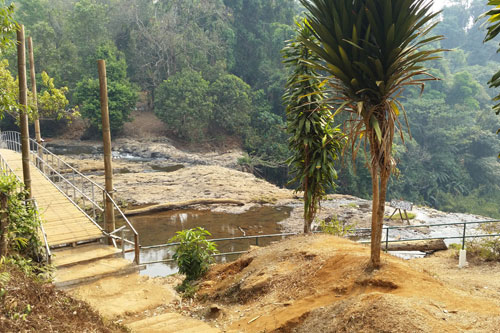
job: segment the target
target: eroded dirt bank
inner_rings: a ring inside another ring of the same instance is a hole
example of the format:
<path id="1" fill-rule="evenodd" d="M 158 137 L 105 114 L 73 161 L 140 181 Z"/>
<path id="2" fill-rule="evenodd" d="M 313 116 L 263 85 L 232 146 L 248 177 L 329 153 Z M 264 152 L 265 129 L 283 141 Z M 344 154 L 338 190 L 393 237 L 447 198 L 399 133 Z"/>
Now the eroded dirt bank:
<path id="1" fill-rule="evenodd" d="M 300 236 L 263 248 L 253 250 L 235 262 L 214 267 L 201 284 L 200 303 L 192 311 L 231 332 L 463 332 L 498 332 L 500 325 L 500 291 L 498 284 L 485 278 L 478 285 L 495 290 L 486 294 L 472 291 L 470 287 L 441 279 L 439 267 L 428 267 L 429 261 L 417 265 L 389 255 L 383 255 L 383 265 L 380 270 L 372 271 L 368 268 L 369 248 L 347 240 L 326 235 Z M 497 264 L 494 269 L 490 269 L 490 277 L 498 277 L 500 270 Z"/>

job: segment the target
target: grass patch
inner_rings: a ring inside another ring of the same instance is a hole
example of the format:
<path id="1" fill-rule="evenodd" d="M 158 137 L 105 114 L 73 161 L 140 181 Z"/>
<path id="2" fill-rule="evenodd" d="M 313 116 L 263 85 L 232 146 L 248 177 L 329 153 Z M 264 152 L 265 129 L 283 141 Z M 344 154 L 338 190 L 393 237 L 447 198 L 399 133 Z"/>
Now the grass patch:
<path id="1" fill-rule="evenodd" d="M 383 218 L 387 219 L 396 220 L 400 220 L 401 218 L 399 214 L 400 213 L 395 213 L 392 217 L 386 216 Z M 407 212 L 407 215 L 409 220 L 417 218 L 415 213 Z M 402 212 L 403 219 L 406 219 L 406 215 L 403 213 Z"/>

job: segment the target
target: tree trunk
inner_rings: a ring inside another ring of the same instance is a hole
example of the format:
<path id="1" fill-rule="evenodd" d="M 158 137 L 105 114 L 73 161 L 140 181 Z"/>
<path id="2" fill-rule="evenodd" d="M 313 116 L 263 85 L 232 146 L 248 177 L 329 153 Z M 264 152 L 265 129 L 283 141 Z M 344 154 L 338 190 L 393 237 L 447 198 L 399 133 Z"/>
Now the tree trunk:
<path id="1" fill-rule="evenodd" d="M 378 170 L 378 166 L 376 162 L 372 162 L 371 168 L 372 178 L 372 206 L 371 229 L 371 256 L 370 260 L 373 268 L 377 268 L 380 267 L 380 255 L 381 247 L 380 242 L 381 228 L 379 228 L 378 212 L 379 206 L 379 187 Z"/>
<path id="2" fill-rule="evenodd" d="M 373 195 L 372 206 L 372 217 L 371 240 L 371 262 L 372 268 L 377 269 L 380 267 L 381 263 L 380 259 L 381 247 L 381 242 L 386 199 L 387 187 L 391 172 L 390 157 L 390 151 L 384 150 L 382 157 L 380 152 L 382 148 L 374 130 L 372 128 L 369 134 L 370 142 L 371 162 L 372 184 Z M 383 132 L 381 137 L 384 137 Z"/>
<path id="3" fill-rule="evenodd" d="M 311 204 L 308 200 L 309 178 L 307 175 L 306 176 L 304 180 L 304 189 L 303 187 L 304 193 L 304 233 L 308 234 L 311 230 L 312 218 Z M 309 156 L 308 147 L 306 144 L 305 149 L 305 166 L 306 174 L 307 174 L 308 170 L 309 162 Z M 313 199 L 311 196 L 311 200 Z M 307 207 L 307 211 L 306 213 L 306 209 Z"/>
<path id="4" fill-rule="evenodd" d="M 4 193 L 0 193 L 0 207 L 1 211 L 0 216 L 0 256 L 6 256 L 8 251 L 8 223 L 9 225 L 8 212 L 7 208 L 8 206 L 8 196 Z"/>

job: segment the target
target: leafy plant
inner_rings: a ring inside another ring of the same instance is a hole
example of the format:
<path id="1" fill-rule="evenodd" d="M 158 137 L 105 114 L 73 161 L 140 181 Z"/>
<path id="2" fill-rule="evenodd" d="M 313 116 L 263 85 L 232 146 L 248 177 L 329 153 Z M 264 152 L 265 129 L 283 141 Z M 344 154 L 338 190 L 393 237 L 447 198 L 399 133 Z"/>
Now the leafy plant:
<path id="1" fill-rule="evenodd" d="M 8 244 L 8 250 L 34 259 L 40 261 L 41 248 L 42 244 L 39 237 L 38 228 L 39 221 L 34 207 L 29 203 L 25 202 L 26 194 L 24 190 L 17 192 L 18 188 L 24 187 L 13 175 L 0 175 L 0 193 L 7 196 L 7 210 L 1 213 L 6 213 L 6 217 L 8 221 L 8 227 L 6 237 Z"/>
<path id="2" fill-rule="evenodd" d="M 394 134 L 398 132 L 404 141 L 402 126 L 399 120 L 400 115 L 406 119 L 406 114 L 399 99 L 406 86 L 418 86 L 422 88 L 426 81 L 436 79 L 422 68 L 422 63 L 437 58 L 435 54 L 443 51 L 432 47 L 431 43 L 441 40 L 442 36 L 427 36 L 435 25 L 433 21 L 439 13 L 431 13 L 432 2 L 428 3 L 422 0 L 405 1 L 393 0 L 346 0 L 328 1 L 322 0 L 299 0 L 309 12 L 307 16 L 307 22 L 316 39 L 302 37 L 301 41 L 321 60 L 313 62 L 315 67 L 329 74 L 328 82 L 334 93 L 331 102 L 336 111 L 347 113 L 351 116 L 346 123 L 354 160 L 363 140 L 365 149 L 369 147 L 371 160 L 369 164 L 372 180 L 372 217 L 371 262 L 373 269 L 380 266 L 381 237 L 388 181 L 396 163 L 392 155 Z"/>
<path id="3" fill-rule="evenodd" d="M 186 289 L 191 282 L 199 278 L 207 271 L 209 267 L 214 261 L 214 259 L 212 255 L 218 253 L 215 243 L 207 240 L 205 236 L 211 236 L 210 232 L 201 227 L 197 227 L 192 229 L 184 230 L 176 232 L 176 236 L 173 237 L 168 241 L 172 243 L 177 242 L 181 243 L 176 248 L 173 257 L 179 268 L 179 272 L 186 275 L 186 277 L 181 286 L 183 286 L 181 290 Z"/>
<path id="4" fill-rule="evenodd" d="M 354 231 L 355 226 L 347 223 L 347 221 L 341 221 L 334 215 L 329 221 L 321 220 L 319 223 L 319 227 L 322 232 L 333 235 L 337 236 L 342 237 L 352 234 Z"/>
<path id="5" fill-rule="evenodd" d="M 192 141 L 204 139 L 208 128 L 208 122 L 212 118 L 213 106 L 213 98 L 208 94 L 210 85 L 208 81 L 204 80 L 200 72 L 189 69 L 185 69 L 169 78 L 158 87 L 155 104 L 155 113 L 174 133 L 181 138 Z"/>
<path id="6" fill-rule="evenodd" d="M 487 12 L 480 17 L 489 16 L 488 21 L 489 25 L 487 28 L 487 34 L 484 40 L 484 42 L 490 41 L 496 37 L 500 32 L 500 0 L 489 0 L 488 3 L 489 6 L 495 6 Z M 497 71 L 492 77 L 488 83 L 490 88 L 496 88 L 500 87 L 500 71 Z M 500 113 L 500 103 L 497 103 L 493 108 L 498 116 Z M 500 94 L 492 99 L 496 102 L 500 102 Z M 497 134 L 500 133 L 500 129 L 498 129 Z M 497 51 L 500 51 L 500 47 Z M 500 157 L 500 153 L 498 156 Z"/>
<path id="7" fill-rule="evenodd" d="M 486 261 L 500 261 L 500 236 L 492 236 L 490 237 L 480 238 L 469 241 L 466 242 L 466 248 L 468 252 L 473 256 L 480 258 Z M 500 225 L 497 223 L 493 223 L 489 224 L 482 224 L 479 229 L 484 233 L 492 235 L 500 234 Z"/>
<path id="8" fill-rule="evenodd" d="M 287 126 L 288 133 L 291 135 L 288 141 L 290 150 L 293 154 L 288 161 L 294 178 L 289 182 L 298 184 L 297 191 L 303 191 L 304 201 L 304 232 L 309 233 L 321 199 L 325 196 L 327 189 L 334 188 L 337 174 L 333 164 L 338 160 L 343 146 L 344 136 L 338 127 L 333 127 L 333 115 L 324 103 L 324 86 L 315 70 L 308 65 L 310 61 L 319 61 L 318 57 L 304 44 L 303 40 L 314 40 L 314 35 L 304 20 L 297 23 L 297 35 L 295 39 L 289 41 L 283 51 L 284 63 L 292 70 L 286 85 L 286 91 L 283 97 L 286 104 Z"/>

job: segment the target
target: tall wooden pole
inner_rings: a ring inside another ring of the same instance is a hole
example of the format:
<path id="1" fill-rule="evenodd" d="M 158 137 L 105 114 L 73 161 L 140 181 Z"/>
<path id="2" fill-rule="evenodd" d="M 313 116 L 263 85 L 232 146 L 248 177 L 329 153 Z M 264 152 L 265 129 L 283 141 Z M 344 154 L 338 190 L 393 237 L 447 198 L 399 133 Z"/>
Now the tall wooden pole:
<path id="1" fill-rule="evenodd" d="M 37 89 L 35 71 L 34 55 L 32 37 L 28 37 L 28 47 L 30 67 L 30 75 L 33 100 L 34 115 L 34 119 L 35 139 L 38 144 L 37 151 L 38 156 L 38 160 L 36 161 L 36 165 L 40 168 L 44 168 L 42 161 L 43 159 L 42 142 L 40 124 L 38 111 L 37 96 Z"/>
<path id="2" fill-rule="evenodd" d="M 28 49 L 29 53 L 30 71 L 31 87 L 33 98 L 33 105 L 35 114 L 34 119 L 35 136 L 36 142 L 41 146 L 42 142 L 40 126 L 38 111 L 37 98 L 37 89 L 35 71 L 34 55 L 32 37 L 28 37 Z"/>
<path id="3" fill-rule="evenodd" d="M 27 94 L 26 71 L 25 37 L 24 28 L 22 24 L 17 32 L 17 39 L 18 67 L 19 89 L 19 102 L 21 106 L 20 113 L 21 141 L 23 175 L 23 177 L 25 188 L 28 192 L 28 198 L 31 198 L 31 182 L 29 158 L 30 149 L 29 144 L 29 136 L 27 110 Z"/>
<path id="4" fill-rule="evenodd" d="M 110 125 L 109 118 L 106 71 L 106 65 L 104 60 L 98 60 L 98 67 L 100 90 L 100 98 L 102 122 L 103 145 L 105 172 L 105 189 L 109 196 L 113 196 L 112 164 L 111 143 Z M 105 231 L 109 233 L 115 231 L 115 226 L 114 209 L 113 204 L 110 198 L 106 195 L 105 212 Z M 110 242 L 112 238 L 108 238 L 108 242 Z"/>

